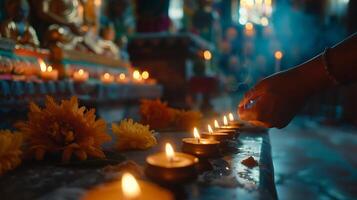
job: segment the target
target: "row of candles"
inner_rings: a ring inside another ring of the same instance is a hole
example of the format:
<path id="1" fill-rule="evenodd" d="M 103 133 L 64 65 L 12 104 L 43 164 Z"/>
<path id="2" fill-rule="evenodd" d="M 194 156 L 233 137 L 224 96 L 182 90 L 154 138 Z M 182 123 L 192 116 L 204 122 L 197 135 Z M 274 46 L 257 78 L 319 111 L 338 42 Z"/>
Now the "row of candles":
<path id="1" fill-rule="evenodd" d="M 131 81 L 135 83 L 145 83 L 149 82 L 150 75 L 148 71 L 143 71 L 141 74 L 139 70 L 134 70 L 132 74 L 132 79 L 129 78 L 125 73 L 121 73 L 118 75 L 114 75 L 110 73 L 107 72 L 101 75 L 100 78 L 101 82 L 105 84 L 115 83 L 127 83 Z M 40 60 L 40 67 L 41 71 L 40 75 L 43 80 L 49 81 L 53 81 L 58 80 L 59 72 L 50 65 L 46 65 L 46 63 L 42 60 Z M 73 72 L 72 79 L 75 82 L 86 82 L 89 78 L 89 72 L 84 70 L 85 69 L 80 69 L 78 70 Z"/>
<path id="2" fill-rule="evenodd" d="M 146 168 L 145 173 L 152 181 L 170 185 L 187 182 L 196 178 L 198 173 L 197 167 L 208 158 L 220 157 L 220 145 L 224 145 L 225 141 L 233 139 L 239 136 L 238 128 L 242 125 L 239 120 L 235 120 L 233 114 L 229 113 L 228 117 L 226 116 L 223 117 L 223 124 L 221 127 L 216 119 L 214 122 L 214 129 L 211 125 L 207 125 L 207 131 L 200 134 L 196 126 L 193 130 L 193 137 L 182 139 L 182 152 L 175 152 L 174 149 L 170 143 L 165 143 L 165 152 L 161 152 L 151 155 L 146 158 L 147 167 Z M 130 200 L 143 199 L 152 199 L 159 196 L 161 200 L 172 199 L 174 198 L 167 190 L 148 182 L 141 180 L 136 180 L 134 176 L 129 173 L 124 173 L 119 185 L 117 181 L 88 192 L 83 199 L 95 199 L 98 197 L 105 199 L 126 199 Z"/>

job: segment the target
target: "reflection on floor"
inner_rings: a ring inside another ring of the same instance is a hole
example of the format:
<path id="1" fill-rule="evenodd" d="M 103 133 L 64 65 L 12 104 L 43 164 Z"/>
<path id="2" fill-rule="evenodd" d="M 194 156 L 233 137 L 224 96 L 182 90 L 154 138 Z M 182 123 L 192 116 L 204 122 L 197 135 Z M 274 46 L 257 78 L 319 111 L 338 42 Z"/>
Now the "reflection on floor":
<path id="1" fill-rule="evenodd" d="M 273 161 L 275 169 L 275 178 L 277 191 L 280 199 L 287 199 L 291 200 L 296 199 L 357 199 L 357 129 L 345 127 L 330 127 L 322 126 L 315 122 L 302 118 L 297 118 L 287 127 L 281 130 L 273 129 L 270 132 L 272 149 Z"/>

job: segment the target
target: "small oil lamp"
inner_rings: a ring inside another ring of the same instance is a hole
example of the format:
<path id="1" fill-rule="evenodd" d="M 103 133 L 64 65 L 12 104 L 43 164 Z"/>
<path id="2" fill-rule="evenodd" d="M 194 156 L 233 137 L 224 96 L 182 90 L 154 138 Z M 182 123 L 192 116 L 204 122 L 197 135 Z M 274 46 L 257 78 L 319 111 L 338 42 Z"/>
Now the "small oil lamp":
<path id="1" fill-rule="evenodd" d="M 234 129 L 226 128 L 222 128 L 219 124 L 217 120 L 214 120 L 214 132 L 222 133 L 226 133 L 232 136 L 233 137 L 235 136 L 237 131 Z"/>
<path id="2" fill-rule="evenodd" d="M 104 73 L 101 77 L 101 81 L 106 84 L 113 83 L 114 81 L 114 76 L 109 73 Z"/>
<path id="3" fill-rule="evenodd" d="M 232 139 L 234 135 L 232 134 L 227 133 L 223 132 L 214 132 L 211 126 L 210 125 L 206 126 L 208 127 L 208 132 L 204 132 L 201 134 L 202 138 L 210 139 L 212 140 L 216 140 L 221 142 L 227 140 Z"/>
<path id="4" fill-rule="evenodd" d="M 233 125 L 229 124 L 228 119 L 226 115 L 224 115 L 223 118 L 223 125 L 219 128 L 224 129 L 233 129 L 235 130 L 239 128 L 239 126 L 235 125 Z"/>
<path id="5" fill-rule="evenodd" d="M 194 136 L 194 138 L 183 138 L 182 142 L 183 142 L 182 148 L 183 152 L 191 154 L 201 158 L 205 158 L 218 157 L 220 154 L 219 150 L 219 146 L 220 142 L 216 140 L 210 139 L 201 138 L 197 128 L 195 127 L 193 132 Z"/>
<path id="6" fill-rule="evenodd" d="M 139 71 L 137 70 L 135 70 L 132 75 L 133 79 L 134 82 L 137 83 L 143 83 L 143 78 Z"/>
<path id="7" fill-rule="evenodd" d="M 119 83 L 127 83 L 128 82 L 128 78 L 127 80 L 125 73 L 121 73 L 117 76 L 116 81 Z"/>
<path id="8" fill-rule="evenodd" d="M 45 62 L 41 59 L 39 60 L 41 73 L 40 75 L 43 80 L 50 81 L 54 81 L 58 79 L 58 70 L 52 68 L 52 66 L 47 66 Z"/>
<path id="9" fill-rule="evenodd" d="M 73 80 L 76 82 L 83 82 L 87 81 L 89 77 L 89 73 L 88 72 L 83 70 L 84 69 L 79 69 L 79 70 L 74 72 L 73 75 Z"/>
<path id="10" fill-rule="evenodd" d="M 166 143 L 165 148 L 165 154 L 163 152 L 148 156 L 146 160 L 147 166 L 145 172 L 148 177 L 153 180 L 157 182 L 166 183 L 180 183 L 188 181 L 193 179 L 197 177 L 196 165 L 199 161 L 197 157 L 185 153 L 175 152 L 170 143 Z"/>
<path id="11" fill-rule="evenodd" d="M 244 125 L 244 121 L 237 119 L 238 120 L 234 119 L 234 115 L 231 113 L 228 114 L 229 121 L 229 125 L 236 126 L 239 128 L 240 127 Z"/>
<path id="12" fill-rule="evenodd" d="M 140 180 L 136 180 L 132 174 L 128 173 L 124 173 L 120 181 L 116 181 L 109 183 L 103 184 L 85 193 L 81 198 L 81 200 L 95 200 L 99 199 L 114 200 L 119 200 L 117 199 L 124 200 L 149 200 L 154 199 L 158 197 L 163 200 L 173 200 L 174 198 L 171 192 L 152 183 L 147 182 Z"/>

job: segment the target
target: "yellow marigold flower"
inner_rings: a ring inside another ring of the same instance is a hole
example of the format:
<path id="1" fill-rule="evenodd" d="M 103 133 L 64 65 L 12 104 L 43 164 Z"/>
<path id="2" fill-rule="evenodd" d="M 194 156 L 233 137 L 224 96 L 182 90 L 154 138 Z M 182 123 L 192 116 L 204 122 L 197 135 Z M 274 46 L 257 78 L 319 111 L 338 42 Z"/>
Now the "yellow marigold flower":
<path id="1" fill-rule="evenodd" d="M 95 111 L 94 109 L 87 110 L 85 107 L 79 107 L 77 98 L 73 97 L 69 100 L 63 100 L 58 105 L 52 97 L 46 97 L 45 108 L 42 109 L 34 103 L 30 103 L 30 110 L 28 114 L 28 121 L 23 121 L 16 124 L 16 126 L 25 136 L 27 145 L 31 154 L 38 160 L 43 160 L 45 153 L 56 154 L 62 152 L 62 161 L 66 162 L 70 160 L 73 153 L 79 160 L 83 160 L 87 159 L 87 156 L 99 158 L 104 158 L 105 154 L 102 150 L 101 145 L 106 142 L 111 140 L 110 136 L 106 133 L 106 123 L 103 119 L 96 120 Z"/>
<path id="2" fill-rule="evenodd" d="M 132 119 L 123 119 L 118 125 L 113 123 L 112 125 L 112 129 L 113 133 L 117 136 L 117 141 L 115 145 L 117 150 L 123 150 L 140 149 L 142 150 L 147 149 L 153 146 L 153 145 L 157 144 L 157 140 L 156 139 L 153 135 L 153 131 L 151 130 L 150 132 L 149 126 L 145 126 L 141 124 L 135 122 L 134 123 Z"/>
<path id="3" fill-rule="evenodd" d="M 12 133 L 8 130 L 0 130 L 0 176 L 2 175 L 6 172 L 15 168 L 20 165 L 21 161 L 21 157 L 22 153 L 21 149 L 22 143 L 22 135 L 18 133 Z"/>

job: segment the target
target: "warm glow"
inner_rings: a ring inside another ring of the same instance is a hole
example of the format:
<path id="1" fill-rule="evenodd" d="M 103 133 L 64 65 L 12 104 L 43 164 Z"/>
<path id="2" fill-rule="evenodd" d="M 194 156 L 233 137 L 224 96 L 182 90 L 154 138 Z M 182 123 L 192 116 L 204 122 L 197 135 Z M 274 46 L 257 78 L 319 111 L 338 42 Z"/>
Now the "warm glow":
<path id="1" fill-rule="evenodd" d="M 145 71 L 144 71 L 141 76 L 143 76 L 141 77 L 145 80 L 149 78 L 149 72 Z"/>
<path id="2" fill-rule="evenodd" d="M 131 199 L 137 198 L 141 193 L 141 190 L 139 185 L 135 178 L 132 174 L 128 173 L 124 173 L 122 177 L 121 184 L 123 194 L 124 198 Z"/>
<path id="3" fill-rule="evenodd" d="M 228 117 L 230 121 L 234 121 L 234 117 L 232 113 L 229 113 Z"/>
<path id="4" fill-rule="evenodd" d="M 166 143 L 165 148 L 166 154 L 166 156 L 170 162 L 171 161 L 174 159 L 175 153 L 171 144 L 170 143 Z"/>
<path id="5" fill-rule="evenodd" d="M 215 128 L 219 128 L 220 127 L 217 120 L 214 121 L 214 126 Z"/>
<path id="6" fill-rule="evenodd" d="M 125 80 L 126 76 L 124 73 L 120 73 L 119 76 L 120 81 L 121 80 Z"/>
<path id="7" fill-rule="evenodd" d="M 267 17 L 262 17 L 260 21 L 262 26 L 268 26 L 269 25 L 269 21 Z"/>
<path id="8" fill-rule="evenodd" d="M 40 65 L 40 70 L 43 72 L 45 72 L 47 67 L 46 66 L 45 62 L 41 59 L 38 60 L 38 61 Z"/>
<path id="9" fill-rule="evenodd" d="M 84 74 L 84 70 L 82 69 L 81 68 L 78 72 L 79 75 L 83 75 Z"/>
<path id="10" fill-rule="evenodd" d="M 105 79 L 109 79 L 110 78 L 110 74 L 108 73 L 106 73 L 103 75 Z"/>
<path id="11" fill-rule="evenodd" d="M 211 60 L 212 56 L 211 52 L 209 50 L 205 50 L 203 53 L 204 59 L 207 60 Z"/>
<path id="12" fill-rule="evenodd" d="M 48 72 L 51 72 L 53 70 L 52 66 L 48 66 L 47 69 Z"/>
<path id="13" fill-rule="evenodd" d="M 199 133 L 197 128 L 195 127 L 193 131 L 194 137 L 195 138 L 199 141 L 200 137 Z"/>
<path id="14" fill-rule="evenodd" d="M 94 3 L 96 6 L 100 6 L 101 4 L 101 0 L 95 0 Z"/>
<path id="15" fill-rule="evenodd" d="M 137 80 L 140 80 L 142 78 L 139 71 L 137 70 L 136 69 L 133 73 L 133 78 Z"/>
<path id="16" fill-rule="evenodd" d="M 281 58 L 282 60 L 283 55 L 284 54 L 280 51 L 276 51 L 274 55 L 276 59 L 280 60 Z"/>
<path id="17" fill-rule="evenodd" d="M 224 125 L 228 125 L 228 121 L 226 116 L 224 116 L 223 119 L 223 123 Z"/>
<path id="18" fill-rule="evenodd" d="M 209 133 L 213 133 L 213 130 L 211 126 L 209 124 L 208 127 L 208 131 Z"/>
<path id="19" fill-rule="evenodd" d="M 268 6 L 270 6 L 272 4 L 272 0 L 265 0 L 265 4 Z"/>
<path id="20" fill-rule="evenodd" d="M 249 22 L 245 25 L 245 29 L 248 31 L 252 31 L 253 29 L 253 24 Z"/>

